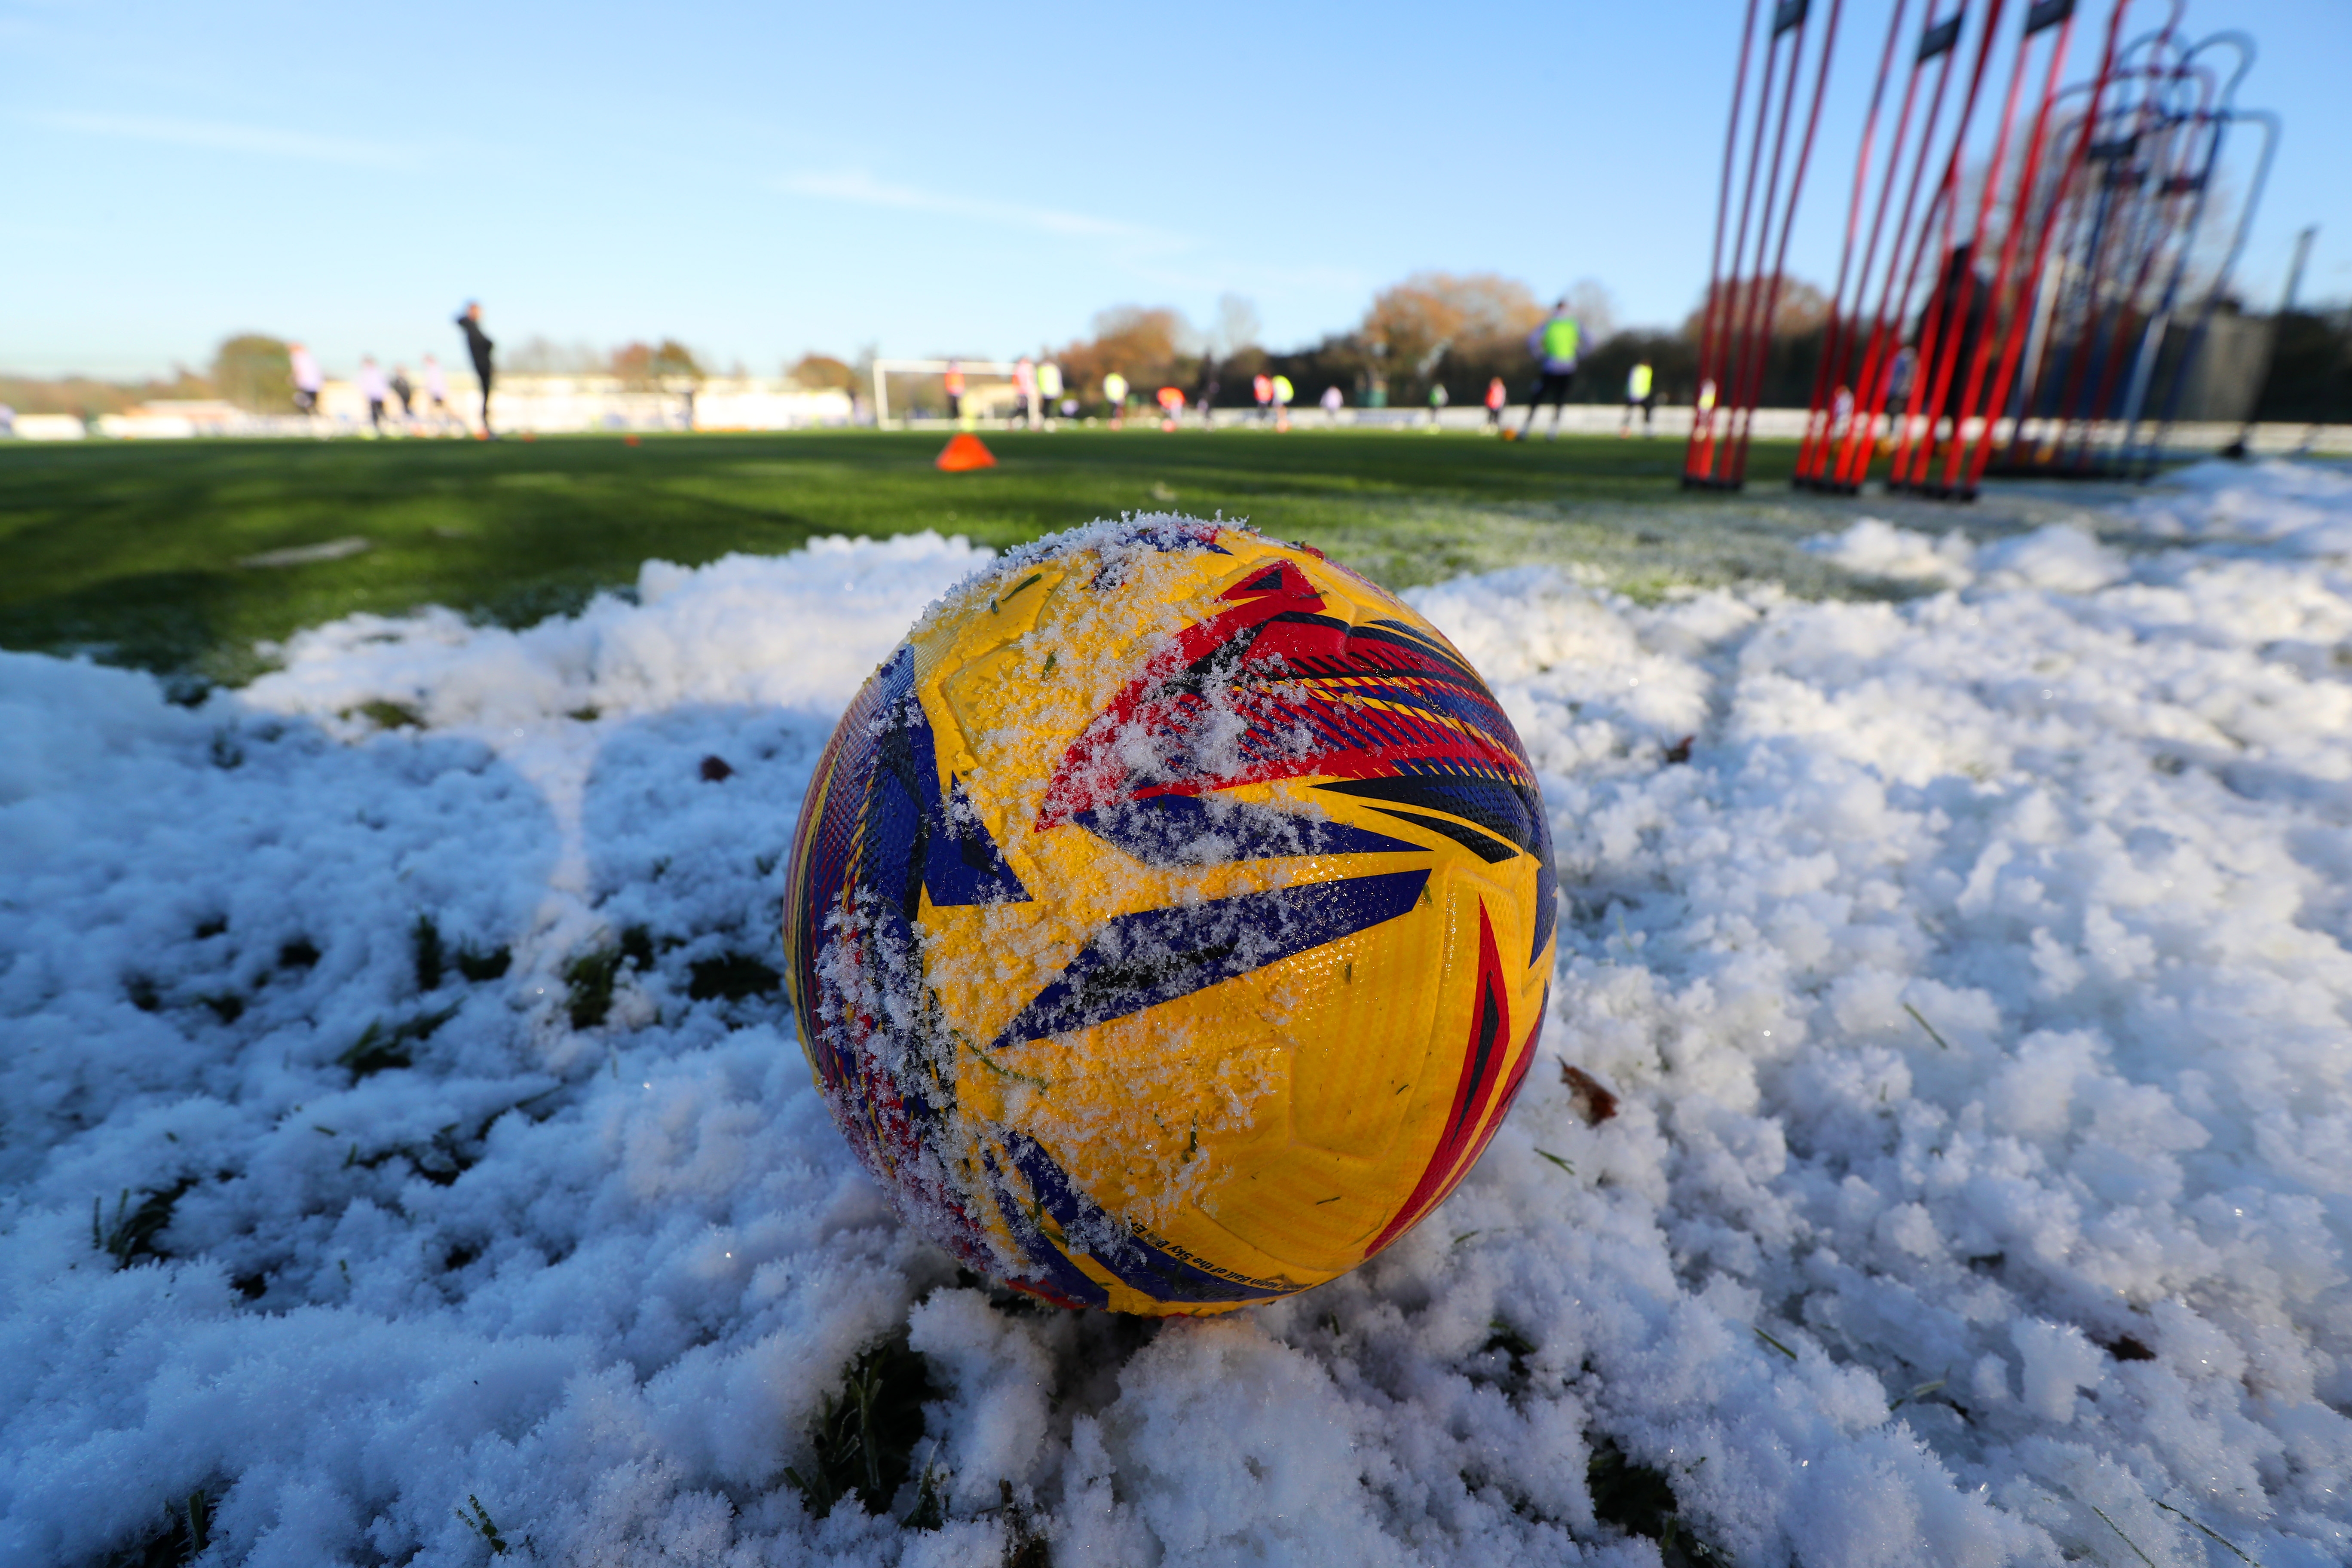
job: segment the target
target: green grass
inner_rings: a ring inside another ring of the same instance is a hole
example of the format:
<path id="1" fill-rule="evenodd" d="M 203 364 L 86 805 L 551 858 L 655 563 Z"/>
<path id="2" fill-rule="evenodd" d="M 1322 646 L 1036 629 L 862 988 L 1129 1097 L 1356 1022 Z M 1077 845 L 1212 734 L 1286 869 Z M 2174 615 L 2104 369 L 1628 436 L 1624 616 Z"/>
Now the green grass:
<path id="1" fill-rule="evenodd" d="M 953 476 L 932 469 L 941 436 L 853 433 L 520 440 L 157 443 L 0 447 L 0 644 L 236 681 L 264 667 L 253 645 L 356 610 L 397 613 L 433 602 L 509 626 L 576 608 L 598 589 L 627 586 L 647 557 L 698 564 L 730 552 L 782 552 L 821 534 L 887 535 L 932 529 L 999 547 L 1124 510 L 1170 509 L 1246 518 L 1268 533 L 1314 543 L 1394 587 L 1528 559 L 1580 563 L 1640 596 L 1673 586 L 1771 575 L 1801 594 L 1854 592 L 1857 586 L 1793 547 L 1853 505 L 1796 497 L 1784 487 L 1790 449 L 1759 447 L 1745 496 L 1685 494 L 1676 488 L 1679 443 L 1584 437 L 1510 445 L 1465 436 L 1390 432 L 1164 434 L 1149 431 L 991 435 L 999 468 Z M 251 557 L 359 539 L 368 547 L 337 559 L 256 566 Z"/>

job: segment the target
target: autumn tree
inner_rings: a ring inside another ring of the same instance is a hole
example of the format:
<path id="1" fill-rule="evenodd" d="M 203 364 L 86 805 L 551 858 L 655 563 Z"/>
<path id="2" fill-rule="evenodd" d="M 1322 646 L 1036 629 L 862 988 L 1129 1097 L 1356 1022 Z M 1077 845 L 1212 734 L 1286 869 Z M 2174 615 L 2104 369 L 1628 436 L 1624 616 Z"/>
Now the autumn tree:
<path id="1" fill-rule="evenodd" d="M 1760 323 L 1768 303 L 1772 308 L 1771 335 L 1781 340 L 1818 333 L 1828 321 L 1831 307 L 1827 295 L 1817 286 L 1785 273 L 1777 278 L 1778 292 L 1772 294 L 1773 275 L 1727 279 L 1713 283 L 1683 325 L 1684 334 L 1697 342 L 1706 330 L 1710 301 L 1716 306 L 1714 322 L 1719 340 L 1728 341 L 1751 319 Z"/>
<path id="2" fill-rule="evenodd" d="M 265 334 L 245 333 L 225 340 L 215 352 L 209 378 L 218 395 L 247 411 L 282 413 L 291 409 L 293 390 L 288 342 Z"/>
<path id="3" fill-rule="evenodd" d="M 1423 270 L 1381 292 L 1374 299 L 1357 333 L 1368 353 L 1390 379 L 1426 382 L 1443 355 L 1455 350 L 1475 357 L 1489 357 L 1500 343 L 1515 345 L 1544 315 L 1526 284 L 1493 274 L 1455 275 Z"/>
<path id="4" fill-rule="evenodd" d="M 830 356 L 812 353 L 805 354 L 786 371 L 787 377 L 803 390 L 836 390 L 855 392 L 860 384 L 856 371 L 846 363 Z"/>
<path id="5" fill-rule="evenodd" d="M 1752 337 L 1745 362 L 1717 372 L 1728 387 L 1717 395 L 1727 397 L 1745 396 L 1759 407 L 1804 406 L 1809 403 L 1831 310 L 1830 299 L 1816 285 L 1782 274 L 1775 281 L 1771 275 L 1722 279 L 1712 286 L 1683 325 L 1683 338 L 1703 353 L 1709 300 L 1715 303 L 1715 342 L 1718 356 L 1737 348 L 1745 333 L 1763 324 L 1768 304 L 1771 309 L 1769 337 L 1758 353 Z"/>
<path id="6" fill-rule="evenodd" d="M 593 374 L 606 368 L 608 357 L 588 343 L 562 344 L 544 336 L 533 336 L 509 353 L 501 353 L 500 370 L 510 374 L 566 375 Z"/>
<path id="7" fill-rule="evenodd" d="M 1052 355 L 1062 368 L 1066 384 L 1084 396 L 1095 395 L 1105 374 L 1116 370 L 1146 396 L 1153 386 L 1164 384 L 1189 384 L 1198 372 L 1197 336 L 1181 313 L 1172 309 L 1119 306 L 1098 313 L 1093 321 L 1094 337 L 1067 344 Z"/>
<path id="8" fill-rule="evenodd" d="M 674 339 L 665 339 L 657 345 L 651 346 L 635 341 L 614 352 L 610 363 L 610 373 L 631 387 L 652 387 L 675 378 L 700 382 L 706 374 L 689 350 Z"/>

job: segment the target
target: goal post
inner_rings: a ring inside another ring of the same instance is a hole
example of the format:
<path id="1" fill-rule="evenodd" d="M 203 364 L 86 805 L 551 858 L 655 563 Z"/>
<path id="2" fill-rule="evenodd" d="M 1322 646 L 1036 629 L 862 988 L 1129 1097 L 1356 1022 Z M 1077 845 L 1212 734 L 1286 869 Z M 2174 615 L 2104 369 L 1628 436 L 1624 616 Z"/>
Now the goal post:
<path id="1" fill-rule="evenodd" d="M 877 428 L 886 426 L 890 416 L 886 378 L 890 374 L 944 374 L 951 366 L 970 374 L 1012 378 L 1016 368 L 1014 363 L 969 360 L 927 359 L 877 359 L 871 363 Z"/>

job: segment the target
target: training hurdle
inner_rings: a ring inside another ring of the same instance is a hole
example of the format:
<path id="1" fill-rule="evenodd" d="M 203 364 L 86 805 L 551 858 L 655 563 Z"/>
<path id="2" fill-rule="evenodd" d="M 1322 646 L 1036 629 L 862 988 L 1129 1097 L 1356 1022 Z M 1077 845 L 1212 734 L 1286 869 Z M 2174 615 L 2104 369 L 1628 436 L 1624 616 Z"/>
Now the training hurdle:
<path id="1" fill-rule="evenodd" d="M 1889 488 L 1932 498 L 1969 499 L 1988 473 L 2142 478 L 2155 469 L 2210 340 L 2275 154 L 2277 117 L 2235 102 L 2254 55 L 2251 38 L 2231 31 L 2193 43 L 2181 26 L 2187 0 L 2115 0 L 2088 49 L 2075 37 L 2087 0 L 1888 0 L 1885 32 L 1868 40 L 1876 63 L 1847 194 L 1843 247 L 1819 348 L 1794 481 L 1801 488 L 1850 494 L 1881 473 Z M 1700 402 L 1685 452 L 1685 487 L 1741 486 L 1788 251 L 1839 39 L 1841 0 L 1749 0 L 1733 85 L 1700 342 Z M 2250 171 L 2232 161 L 2242 125 L 2261 132 Z M 1807 47 L 1814 5 L 1821 5 L 1818 50 Z"/>

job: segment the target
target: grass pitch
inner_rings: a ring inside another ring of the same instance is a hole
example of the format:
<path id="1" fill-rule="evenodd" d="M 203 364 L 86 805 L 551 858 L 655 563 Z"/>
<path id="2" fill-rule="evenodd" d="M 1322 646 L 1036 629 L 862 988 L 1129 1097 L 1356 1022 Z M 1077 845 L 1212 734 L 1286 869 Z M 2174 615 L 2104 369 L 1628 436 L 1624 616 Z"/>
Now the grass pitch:
<path id="1" fill-rule="evenodd" d="M 1313 543 L 1393 587 L 1531 559 L 1578 563 L 1604 581 L 1644 597 L 1675 586 L 1769 576 L 1804 595 L 1888 590 L 1852 580 L 1795 547 L 1801 538 L 1858 516 L 1857 503 L 1798 497 L 1785 488 L 1791 448 L 1758 447 L 1745 495 L 1687 494 L 1678 489 L 1679 442 L 1577 437 L 1519 444 L 1423 432 L 1163 433 L 1149 430 L 989 435 L 1000 468 L 961 475 L 935 471 L 940 434 L 851 433 L 650 437 L 633 446 L 608 437 L 498 441 L 217 442 L 0 446 L 0 644 L 233 681 L 263 668 L 254 645 L 355 610 L 397 613 L 433 602 L 510 626 L 575 608 L 598 590 L 627 587 L 647 557 L 696 565 L 731 552 L 780 553 L 825 533 L 879 536 L 931 529 L 999 547 L 1121 511 L 1170 510 L 1246 519 L 1268 532 Z"/>

